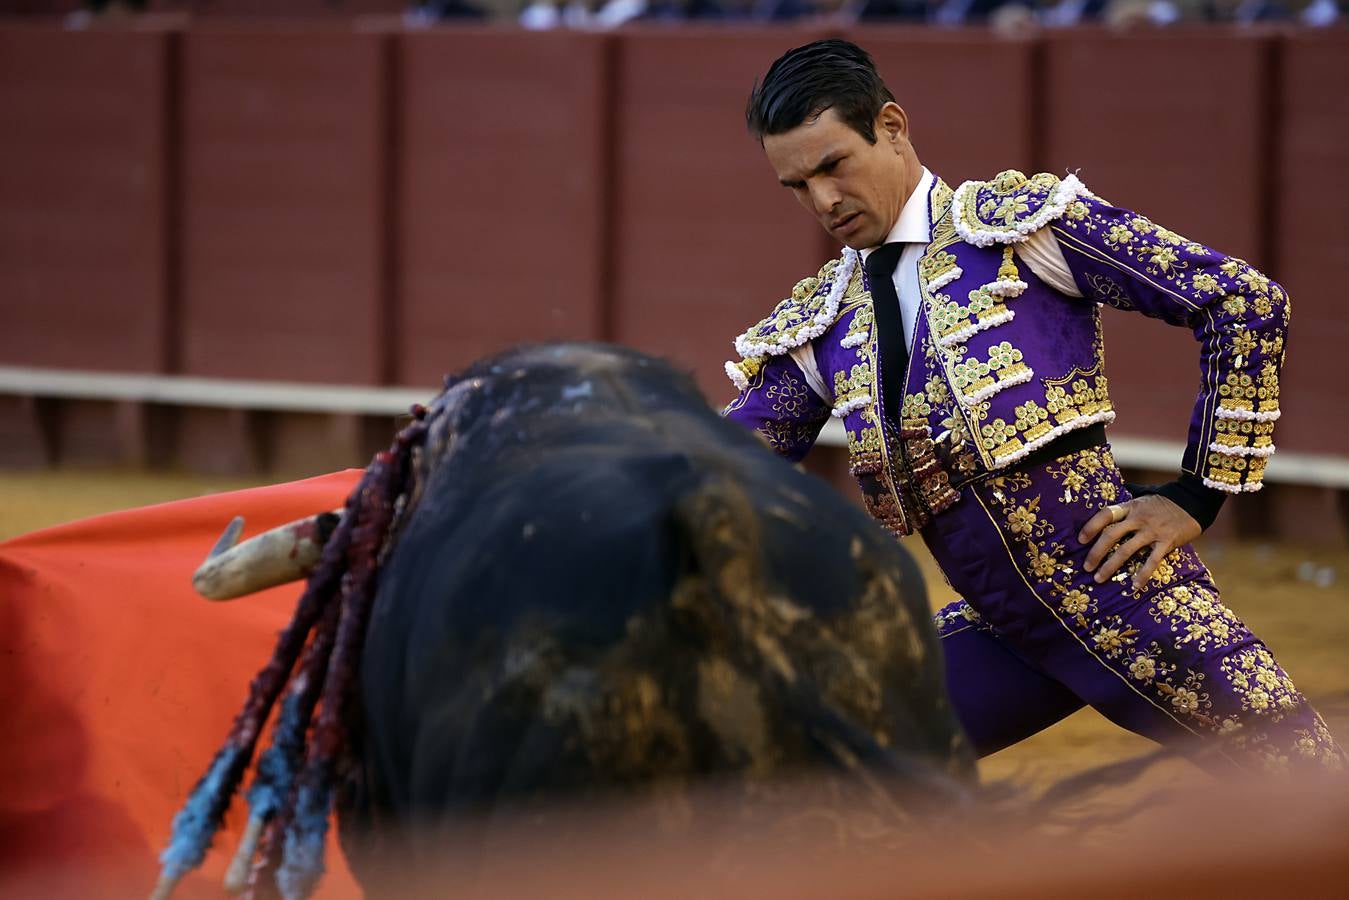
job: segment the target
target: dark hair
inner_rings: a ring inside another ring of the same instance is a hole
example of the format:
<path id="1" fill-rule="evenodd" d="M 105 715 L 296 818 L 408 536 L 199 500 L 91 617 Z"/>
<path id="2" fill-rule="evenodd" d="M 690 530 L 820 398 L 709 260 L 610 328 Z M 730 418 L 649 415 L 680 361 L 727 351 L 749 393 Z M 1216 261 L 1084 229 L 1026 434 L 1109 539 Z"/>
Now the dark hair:
<path id="1" fill-rule="evenodd" d="M 878 74 L 873 60 L 865 50 L 845 40 L 827 38 L 791 50 L 775 61 L 761 81 L 756 82 L 749 99 L 746 114 L 748 128 L 761 142 L 765 136 L 785 133 L 832 107 L 841 120 L 872 144 L 876 142 L 874 121 L 883 105 L 895 99 Z"/>

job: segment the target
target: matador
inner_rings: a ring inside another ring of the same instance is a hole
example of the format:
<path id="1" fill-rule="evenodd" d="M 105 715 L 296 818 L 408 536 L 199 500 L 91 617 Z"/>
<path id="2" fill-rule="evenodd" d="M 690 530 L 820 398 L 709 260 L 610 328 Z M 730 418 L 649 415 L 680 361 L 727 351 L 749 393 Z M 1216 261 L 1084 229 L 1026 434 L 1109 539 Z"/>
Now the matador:
<path id="1" fill-rule="evenodd" d="M 957 715 L 981 754 L 997 751 L 1090 704 L 1115 723 L 1151 739 L 1258 769 L 1342 768 L 1344 753 L 1268 649 L 1222 602 L 1213 578 L 1190 544 L 1213 520 L 1227 495 L 1258 490 L 1273 444 L 1290 304 L 1283 288 L 1242 260 L 1211 250 L 1093 194 L 1076 175 L 1004 173 L 951 188 L 918 162 L 906 117 L 863 49 L 829 39 L 797 48 L 777 60 L 751 94 L 747 117 L 782 185 L 844 246 L 843 254 L 797 285 L 769 316 L 739 336 L 727 371 L 740 392 L 724 414 L 759 433 L 784 458 L 801 460 L 832 415 L 846 431 L 851 471 L 874 518 L 898 535 L 919 532 L 960 599 L 935 616 Z M 1100 305 L 1136 312 L 1191 329 L 1199 343 L 1201 380 L 1179 478 L 1156 488 L 1126 486 L 1111 454 L 1104 427 L 1115 419 L 1105 375 Z"/>

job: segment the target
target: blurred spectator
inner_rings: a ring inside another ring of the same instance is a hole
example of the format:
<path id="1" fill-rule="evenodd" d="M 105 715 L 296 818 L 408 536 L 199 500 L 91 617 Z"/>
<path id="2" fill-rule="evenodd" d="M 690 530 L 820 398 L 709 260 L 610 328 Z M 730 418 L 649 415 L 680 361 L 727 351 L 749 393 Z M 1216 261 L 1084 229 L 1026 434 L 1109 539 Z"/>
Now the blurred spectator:
<path id="1" fill-rule="evenodd" d="M 558 5 L 550 0 L 536 0 L 523 8 L 518 17 L 518 24 L 528 30 L 548 30 L 559 27 L 561 23 L 561 13 Z"/>
<path id="2" fill-rule="evenodd" d="M 821 10 L 810 0 L 755 0 L 750 10 L 750 18 L 759 22 L 785 22 L 814 17 L 820 14 Z"/>
<path id="3" fill-rule="evenodd" d="M 1081 24 L 1100 21 L 1103 17 L 1110 0 L 1060 0 L 1060 2 L 1050 4 L 1041 10 L 1039 18 L 1041 23 L 1047 27 L 1069 27 Z"/>
<path id="4" fill-rule="evenodd" d="M 1281 0 L 1204 0 L 1201 9 L 1204 19 L 1211 22 L 1245 24 L 1287 21 L 1291 19 L 1291 13 Z"/>
<path id="5" fill-rule="evenodd" d="M 524 7 L 519 16 L 519 24 L 524 28 L 530 30 L 547 30 L 558 28 L 586 29 L 591 27 L 594 14 L 590 6 L 583 0 L 574 0 L 564 3 L 559 0 L 534 0 Z"/>
<path id="6" fill-rule="evenodd" d="M 727 11 L 715 0 L 606 0 L 595 7 L 585 0 L 571 0 L 563 4 L 555 0 L 535 0 L 522 10 L 518 21 L 522 27 L 533 30 L 560 28 L 587 30 L 609 30 L 637 21 L 670 22 L 728 18 Z"/>
<path id="7" fill-rule="evenodd" d="M 1004 36 L 1029 34 L 1035 31 L 1039 26 L 1036 10 L 1023 3 L 1017 2 L 1005 2 L 993 9 L 987 17 L 987 23 L 993 31 Z"/>
<path id="8" fill-rule="evenodd" d="M 96 24 L 102 25 L 111 23 L 115 24 L 121 20 L 146 12 L 147 0 L 84 0 L 81 8 L 68 14 L 64 20 L 64 27 L 74 30 L 84 29 Z"/>
<path id="9" fill-rule="evenodd" d="M 1013 6 L 1032 12 L 1028 0 L 940 0 L 932 14 L 931 21 L 936 24 L 950 26 L 988 22 L 996 12 L 1004 21 L 1010 21 L 1010 16 L 1020 15 L 1016 12 L 999 12 L 1006 7 Z"/>
<path id="10" fill-rule="evenodd" d="M 641 17 L 643 21 L 666 22 L 685 20 L 718 20 L 732 18 L 733 14 L 720 5 L 716 0 L 653 0 Z"/>
<path id="11" fill-rule="evenodd" d="M 599 29 L 612 29 L 636 20 L 644 16 L 648 11 L 649 5 L 647 0 L 607 0 L 593 15 L 590 26 Z"/>
<path id="12" fill-rule="evenodd" d="M 927 20 L 933 5 L 926 0 L 865 0 L 859 4 L 853 4 L 859 7 L 856 14 L 856 20 L 867 22 L 921 23 Z"/>
<path id="13" fill-rule="evenodd" d="M 1142 26 L 1164 26 L 1173 24 L 1181 20 L 1182 14 L 1179 8 L 1170 0 L 1115 0 L 1107 6 L 1103 19 L 1106 24 L 1117 29 L 1124 29 Z"/>
<path id="14" fill-rule="evenodd" d="M 1323 27 L 1333 24 L 1341 18 L 1342 14 L 1341 3 L 1336 0 L 1314 0 L 1302 10 L 1297 19 L 1304 25 L 1311 27 Z"/>
<path id="15" fill-rule="evenodd" d="M 427 0 L 413 7 L 405 16 L 405 23 L 415 26 L 427 26 L 439 21 L 485 18 L 486 14 L 484 10 L 464 0 Z"/>

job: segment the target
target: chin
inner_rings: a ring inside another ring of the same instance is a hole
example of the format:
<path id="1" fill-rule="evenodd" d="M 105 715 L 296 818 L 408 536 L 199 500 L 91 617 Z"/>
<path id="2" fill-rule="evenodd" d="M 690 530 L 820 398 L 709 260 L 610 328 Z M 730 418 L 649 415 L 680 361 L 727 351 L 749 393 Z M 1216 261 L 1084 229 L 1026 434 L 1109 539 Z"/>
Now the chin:
<path id="1" fill-rule="evenodd" d="M 859 235 L 843 241 L 844 246 L 848 247 L 854 250 L 859 251 L 877 246 L 883 239 L 872 236 L 863 236 Z"/>

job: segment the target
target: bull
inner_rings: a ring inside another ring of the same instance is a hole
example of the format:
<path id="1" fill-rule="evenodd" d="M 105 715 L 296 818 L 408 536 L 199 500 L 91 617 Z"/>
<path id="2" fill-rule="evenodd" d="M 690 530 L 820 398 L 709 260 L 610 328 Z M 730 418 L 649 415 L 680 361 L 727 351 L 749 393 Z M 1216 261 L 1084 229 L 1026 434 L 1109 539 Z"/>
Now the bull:
<path id="1" fill-rule="evenodd" d="M 598 345 L 562 344 L 516 349 L 478 363 L 456 378 L 377 456 L 343 508 L 234 547 L 236 524 L 197 575 L 197 588 L 214 597 L 244 594 L 287 579 L 308 578 L 296 611 L 222 747 L 176 819 L 158 895 L 199 863 L 253 757 L 265 723 L 279 703 L 272 745 L 259 756 L 249 798 L 252 816 L 227 886 L 306 897 L 321 876 L 324 835 L 335 806 L 345 851 L 364 884 L 380 883 L 383 861 L 435 862 L 435 835 L 505 813 L 565 815 L 556 804 L 664 795 L 714 780 L 751 803 L 772 794 L 756 788 L 813 772 L 849 780 L 860 773 L 895 812 L 957 796 L 973 777 L 973 758 L 951 712 L 922 580 L 913 559 L 865 513 L 713 412 L 687 375 L 636 351 Z"/>

